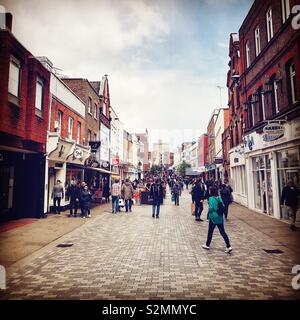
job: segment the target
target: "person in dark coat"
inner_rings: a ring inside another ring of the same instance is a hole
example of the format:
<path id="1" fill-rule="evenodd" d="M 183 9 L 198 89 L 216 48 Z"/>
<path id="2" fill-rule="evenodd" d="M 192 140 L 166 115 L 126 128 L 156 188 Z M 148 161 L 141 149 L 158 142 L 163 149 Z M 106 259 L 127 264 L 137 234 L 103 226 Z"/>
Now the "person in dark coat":
<path id="1" fill-rule="evenodd" d="M 109 181 L 107 180 L 105 180 L 103 188 L 103 196 L 105 199 L 105 203 L 109 203 L 110 201 L 110 190 Z"/>
<path id="2" fill-rule="evenodd" d="M 156 214 L 156 218 L 159 218 L 160 210 L 160 206 L 163 202 L 163 197 L 164 195 L 163 188 L 162 186 L 159 178 L 157 178 L 155 182 L 155 183 L 152 184 L 150 188 L 150 197 L 153 201 L 152 206 L 152 217 L 154 218 Z"/>
<path id="3" fill-rule="evenodd" d="M 71 217 L 74 215 L 76 218 L 78 206 L 80 198 L 80 187 L 77 185 L 75 180 L 72 180 L 70 185 L 67 190 L 67 194 L 70 200 L 69 208 L 70 212 L 69 217 Z M 74 212 L 73 214 L 73 210 L 74 208 Z"/>
<path id="4" fill-rule="evenodd" d="M 201 214 L 203 210 L 203 202 L 205 198 L 205 188 L 200 179 L 198 179 L 195 184 L 194 188 L 193 189 L 193 197 L 195 204 L 195 221 L 203 221 L 201 218 Z"/>
<path id="5" fill-rule="evenodd" d="M 290 226 L 292 230 L 296 230 L 296 226 L 295 226 L 298 207 L 298 197 L 300 196 L 300 192 L 295 186 L 293 181 L 289 180 L 286 186 L 283 188 L 281 198 L 281 208 L 285 205 L 291 210 L 292 214 L 292 221 L 291 226 Z"/>
<path id="6" fill-rule="evenodd" d="M 80 197 L 81 195 L 81 203 L 83 211 L 83 218 L 90 218 L 90 205 L 92 197 L 91 196 L 91 192 L 89 190 L 87 185 L 85 185 L 83 191 L 82 190 Z"/>
<path id="7" fill-rule="evenodd" d="M 175 205 L 179 206 L 179 198 L 181 191 L 181 187 L 179 183 L 177 181 L 173 186 L 172 190 L 172 194 L 174 198 L 174 201 Z"/>
<path id="8" fill-rule="evenodd" d="M 229 187 L 224 184 L 223 183 L 220 187 L 220 195 L 224 204 L 225 208 L 225 210 L 224 214 L 226 221 L 228 218 L 228 212 L 229 206 L 232 202 L 231 193 L 232 188 L 230 191 Z"/>

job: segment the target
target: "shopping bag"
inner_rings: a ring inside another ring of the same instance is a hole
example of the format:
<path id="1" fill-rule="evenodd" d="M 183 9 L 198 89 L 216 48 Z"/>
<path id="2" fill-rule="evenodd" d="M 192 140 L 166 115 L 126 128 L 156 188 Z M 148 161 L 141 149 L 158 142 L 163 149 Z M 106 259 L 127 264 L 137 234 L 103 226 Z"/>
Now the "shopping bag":
<path id="1" fill-rule="evenodd" d="M 119 204 L 118 202 L 119 207 L 124 207 L 125 205 L 125 203 L 123 199 L 119 199 Z"/>
<path id="2" fill-rule="evenodd" d="M 195 203 L 192 203 L 191 206 L 191 214 L 194 215 L 195 215 Z"/>

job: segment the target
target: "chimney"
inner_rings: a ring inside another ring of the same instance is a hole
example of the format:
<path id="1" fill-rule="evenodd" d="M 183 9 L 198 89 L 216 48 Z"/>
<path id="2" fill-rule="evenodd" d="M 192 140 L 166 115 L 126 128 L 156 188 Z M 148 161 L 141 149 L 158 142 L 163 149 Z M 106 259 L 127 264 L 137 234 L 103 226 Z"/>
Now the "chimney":
<path id="1" fill-rule="evenodd" d="M 12 20 L 13 18 L 11 13 L 6 13 L 4 7 L 0 5 L 0 29 L 9 30 L 11 33 L 12 31 Z"/>

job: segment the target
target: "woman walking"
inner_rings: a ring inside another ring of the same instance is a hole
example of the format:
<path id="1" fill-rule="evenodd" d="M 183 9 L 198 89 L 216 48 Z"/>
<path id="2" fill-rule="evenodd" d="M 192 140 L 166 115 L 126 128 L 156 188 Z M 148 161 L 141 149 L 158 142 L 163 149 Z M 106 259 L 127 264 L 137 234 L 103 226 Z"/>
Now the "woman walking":
<path id="1" fill-rule="evenodd" d="M 210 190 L 210 197 L 208 203 L 209 208 L 208 212 L 209 218 L 209 226 L 207 240 L 205 245 L 202 245 L 202 248 L 208 250 L 210 249 L 210 245 L 215 227 L 217 226 L 221 235 L 223 238 L 226 244 L 226 248 L 225 252 L 229 254 L 230 253 L 232 252 L 232 247 L 231 247 L 229 239 L 225 231 L 224 226 L 224 221 L 223 217 L 224 211 L 224 204 L 221 198 L 221 197 L 218 196 L 218 192 L 216 188 L 212 187 Z"/>

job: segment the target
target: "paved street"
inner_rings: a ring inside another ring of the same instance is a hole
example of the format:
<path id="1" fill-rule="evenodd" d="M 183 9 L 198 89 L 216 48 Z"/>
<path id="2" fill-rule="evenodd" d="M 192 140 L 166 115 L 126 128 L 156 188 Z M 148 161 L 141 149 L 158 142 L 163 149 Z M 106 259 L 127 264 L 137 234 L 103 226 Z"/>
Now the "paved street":
<path id="1" fill-rule="evenodd" d="M 253 213 L 252 220 L 242 219 L 250 211 L 236 205 L 232 206 L 229 220 L 226 224 L 226 230 L 231 240 L 234 251 L 231 255 L 225 254 L 223 240 L 216 229 L 211 250 L 206 252 L 200 247 L 206 240 L 208 222 L 195 222 L 190 213 L 190 195 L 185 191 L 181 199 L 181 206 L 175 207 L 168 198 L 162 209 L 160 219 L 152 219 L 149 206 L 134 207 L 133 213 L 114 215 L 107 211 L 95 213 L 93 218 L 58 240 L 51 243 L 27 258 L 16 263 L 8 269 L 8 289 L 0 294 L 0 299 L 277 299 L 300 299 L 300 291 L 293 290 L 291 286 L 292 277 L 291 270 L 293 265 L 300 261 L 298 247 L 299 231 L 292 233 L 289 248 L 284 243 L 283 234 L 291 232 L 286 224 L 258 214 Z M 268 223 L 278 233 L 279 241 L 273 239 L 277 236 L 266 228 L 261 229 L 255 226 L 253 217 L 261 220 L 260 225 Z M 283 254 L 268 254 L 262 249 L 281 249 Z M 60 243 L 73 243 L 72 247 L 60 248 L 55 246 Z M 202 215 L 206 216 L 206 209 Z"/>

